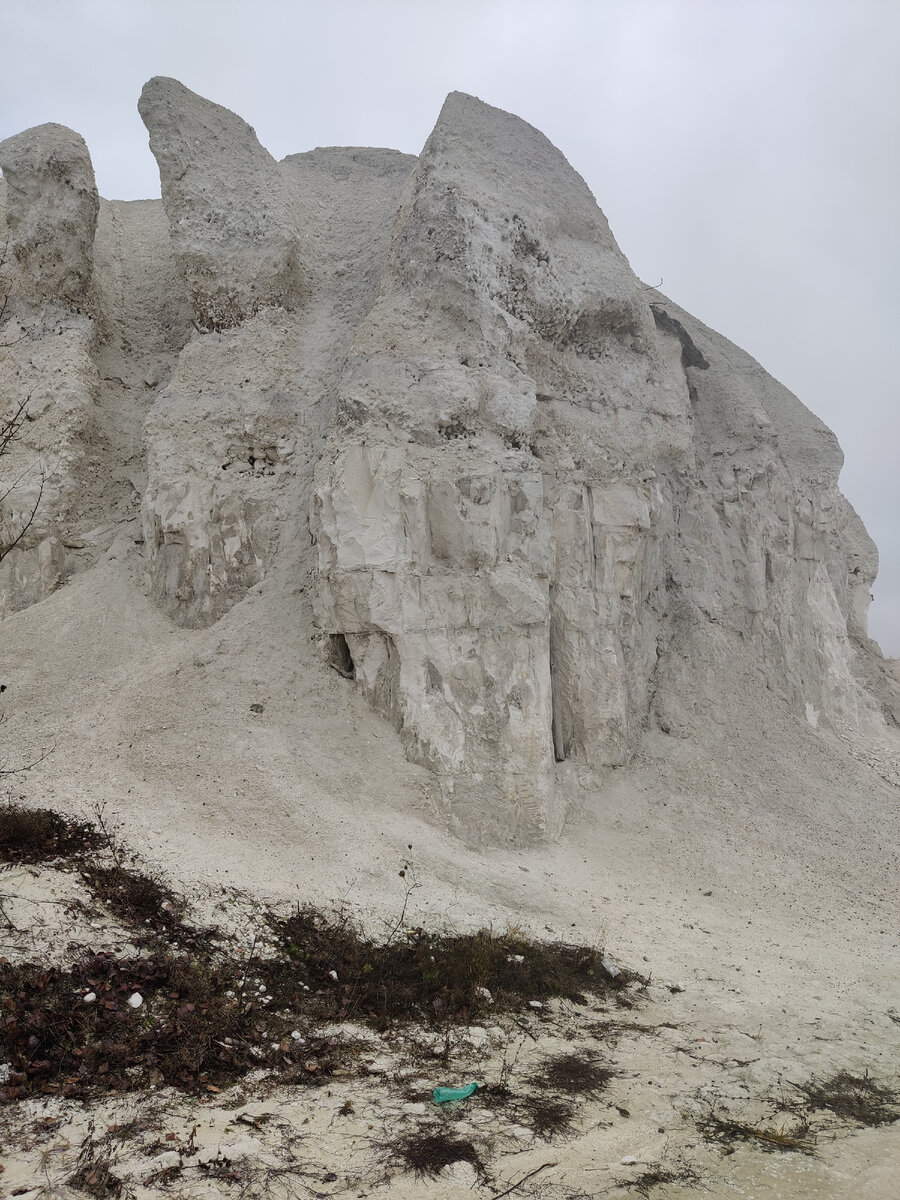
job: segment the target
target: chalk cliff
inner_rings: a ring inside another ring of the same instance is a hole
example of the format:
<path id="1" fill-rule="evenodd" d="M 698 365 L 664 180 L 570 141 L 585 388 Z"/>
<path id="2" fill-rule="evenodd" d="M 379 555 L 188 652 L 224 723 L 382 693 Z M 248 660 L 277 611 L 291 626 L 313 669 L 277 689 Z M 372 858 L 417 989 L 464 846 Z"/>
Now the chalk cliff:
<path id="1" fill-rule="evenodd" d="M 895 720 L 896 689 L 864 626 L 878 554 L 837 484 L 843 456 L 831 431 L 747 355 L 635 277 L 584 181 L 537 129 L 468 95 L 451 94 L 418 158 L 387 150 L 328 147 L 274 161 L 241 119 L 169 79 L 148 82 L 139 105 L 161 173 L 162 202 L 98 202 L 86 146 L 70 130 L 48 125 L 1 143 L 0 297 L 7 296 L 0 333 L 0 413 L 28 404 L 21 437 L 2 460 L 1 535 L 22 520 L 42 472 L 46 488 L 29 535 L 0 565 L 3 607 L 30 605 L 103 556 L 140 558 L 148 591 L 176 623 L 209 626 L 261 583 L 313 597 L 321 654 L 394 725 L 410 757 L 436 773 L 451 825 L 470 842 L 520 842 L 558 836 L 566 817 L 555 778 L 564 760 L 597 771 L 629 764 L 649 730 L 697 739 L 735 689 L 734 661 L 749 662 L 774 704 L 814 726 L 871 729 Z"/>

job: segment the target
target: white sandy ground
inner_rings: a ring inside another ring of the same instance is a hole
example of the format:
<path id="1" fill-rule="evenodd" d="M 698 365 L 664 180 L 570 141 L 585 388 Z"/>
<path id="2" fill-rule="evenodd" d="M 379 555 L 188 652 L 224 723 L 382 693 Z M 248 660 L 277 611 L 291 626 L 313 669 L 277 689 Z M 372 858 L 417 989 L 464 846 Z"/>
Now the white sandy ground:
<path id="1" fill-rule="evenodd" d="M 344 903 L 376 929 L 401 909 L 405 887 L 397 871 L 410 858 L 418 881 L 407 916 L 412 924 L 519 926 L 536 935 L 602 943 L 612 956 L 652 976 L 648 1005 L 617 1017 L 663 1028 L 604 1044 L 593 1013 L 561 1004 L 531 1020 L 535 1041 L 507 1023 L 453 1060 L 457 1079 L 410 1077 L 423 1089 L 469 1077 L 496 1080 L 502 1059 L 522 1040 L 516 1069 L 522 1079 L 548 1050 L 580 1040 L 598 1047 L 621 1072 L 604 1099 L 585 1104 L 575 1137 L 546 1145 L 476 1103 L 436 1117 L 498 1140 L 488 1164 L 495 1185 L 482 1188 L 463 1164 L 430 1183 L 385 1169 L 379 1153 L 389 1132 L 432 1115 L 404 1100 L 382 1075 L 336 1082 L 326 1089 L 272 1089 L 263 1080 L 201 1105 L 163 1090 L 86 1108 L 70 1102 L 29 1102 L 3 1114 L 1 1195 L 63 1196 L 91 1115 L 98 1133 L 132 1114 L 158 1110 L 161 1133 L 144 1135 L 146 1146 L 173 1131 L 176 1151 L 196 1124 L 197 1152 L 167 1194 L 198 1197 L 242 1194 L 199 1164 L 204 1155 L 241 1161 L 249 1195 L 450 1196 L 471 1190 L 487 1197 L 547 1163 L 513 1195 L 554 1197 L 635 1195 L 615 1185 L 652 1162 L 690 1161 L 713 1196 L 895 1199 L 900 1192 L 900 1127 L 823 1133 L 816 1158 L 740 1148 L 731 1156 L 704 1142 L 685 1114 L 706 1097 L 725 1097 L 752 1116 L 768 1091 L 842 1068 L 896 1079 L 900 1071 L 897 872 L 898 746 L 846 742 L 787 717 L 756 691 L 751 664 L 735 663 L 733 694 L 711 708 L 704 746 L 652 734 L 636 767 L 593 777 L 561 764 L 571 810 L 562 842 L 532 850 L 473 850 L 446 833 L 432 777 L 406 761 L 396 734 L 322 659 L 302 593 L 268 581 L 209 631 L 180 630 L 149 604 L 126 563 L 112 561 L 88 572 L 42 603 L 4 621 L 0 630 L 0 679 L 7 684 L 3 750 L 8 766 L 47 755 L 11 786 L 29 802 L 82 816 L 101 803 L 126 840 L 209 912 L 223 887 L 243 889 L 266 902 Z M 47 923 L 37 940 L 90 940 L 87 929 L 67 926 L 53 902 L 58 879 L 41 870 L 0 882 L 17 915 L 43 904 Z M 122 1144 L 118 1169 L 139 1197 L 162 1196 L 139 1144 Z M 376 1070 L 402 1072 L 404 1046 L 395 1042 L 371 1048 Z M 694 1193 L 664 1184 L 651 1193 L 664 1200 Z M 116 930 L 94 929 L 95 945 L 115 944 Z M 348 1097 L 354 1114 L 337 1115 Z M 274 1169 L 295 1162 L 292 1176 Z"/>

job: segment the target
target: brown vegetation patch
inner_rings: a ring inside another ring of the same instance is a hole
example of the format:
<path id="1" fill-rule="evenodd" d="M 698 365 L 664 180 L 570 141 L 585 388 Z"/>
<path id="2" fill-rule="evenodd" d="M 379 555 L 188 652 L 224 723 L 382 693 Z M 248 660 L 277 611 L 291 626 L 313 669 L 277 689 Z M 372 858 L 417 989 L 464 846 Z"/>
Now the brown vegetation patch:
<path id="1" fill-rule="evenodd" d="M 797 1152 L 812 1156 L 815 1152 L 815 1135 L 810 1133 L 808 1122 L 802 1117 L 791 1131 L 771 1125 L 758 1125 L 740 1121 L 727 1116 L 711 1112 L 697 1122 L 697 1127 L 707 1140 L 717 1142 L 732 1151 L 736 1142 L 752 1143 L 767 1152 Z"/>
<path id="2" fill-rule="evenodd" d="M 826 1079 L 811 1078 L 806 1084 L 793 1085 L 802 1096 L 804 1105 L 813 1111 L 828 1111 L 839 1117 L 863 1126 L 876 1127 L 892 1123 L 900 1119 L 900 1092 L 897 1088 L 877 1083 L 870 1078 L 867 1071 L 860 1075 L 845 1071 L 841 1071 Z"/>
<path id="3" fill-rule="evenodd" d="M 383 1028 L 396 1021 L 413 1020 L 436 1024 L 468 1024 L 490 1013 L 526 1009 L 530 1001 L 544 1002 L 555 997 L 580 998 L 584 992 L 619 996 L 624 986 L 637 977 L 624 971 L 614 978 L 602 965 L 603 951 L 569 944 L 532 942 L 517 934 L 499 935 L 485 929 L 472 934 L 436 934 L 417 928 L 379 944 L 364 936 L 347 917 L 332 922 L 315 909 L 302 907 L 289 918 L 271 921 L 289 960 L 282 964 L 266 964 L 268 980 L 279 1003 L 296 1004 L 304 1000 L 305 984 L 317 1015 L 324 1019 L 363 1019 Z"/>
<path id="4" fill-rule="evenodd" d="M 161 935 L 168 941 L 191 941 L 197 933 L 182 922 L 185 905 L 160 879 L 137 870 L 118 865 L 105 867 L 85 863 L 80 870 L 82 879 L 97 900 L 102 902 L 121 923 L 134 930 L 136 941 L 140 944 Z"/>
<path id="5" fill-rule="evenodd" d="M 615 1075 L 614 1071 L 600 1062 L 596 1054 L 586 1049 L 582 1049 L 546 1057 L 530 1076 L 530 1084 L 566 1094 L 595 1098 L 604 1090 Z"/>
<path id="6" fill-rule="evenodd" d="M 576 1107 L 572 1100 L 562 1097 L 536 1093 L 518 1099 L 514 1105 L 519 1120 L 537 1136 L 546 1141 L 551 1141 L 555 1138 L 568 1136 L 572 1133 L 575 1121 Z"/>
<path id="7" fill-rule="evenodd" d="M 418 1178 L 438 1176 L 442 1170 L 457 1162 L 463 1161 L 472 1165 L 480 1177 L 484 1177 L 484 1166 L 473 1142 L 432 1126 L 401 1133 L 387 1145 L 385 1153 L 389 1161 L 400 1164 L 405 1170 L 412 1171 Z"/>
<path id="8" fill-rule="evenodd" d="M 294 1068 L 293 1080 L 315 1082 L 328 1075 L 336 1062 L 336 1047 L 326 1040 L 311 1038 L 302 1043 L 291 1038 L 290 1021 L 266 1012 L 258 997 L 244 995 L 236 969 L 163 952 L 121 960 L 109 954 L 92 955 L 66 969 L 46 968 L 32 964 L 0 964 L 0 1052 L 11 1065 L 10 1079 L 0 1087 L 0 1103 L 38 1094 L 83 1098 L 95 1092 L 127 1092 L 159 1082 L 190 1090 L 217 1090 L 259 1067 Z M 127 1001 L 138 993 L 142 1005 L 133 1008 Z M 85 1003 L 86 994 L 97 998 Z"/>
<path id="9" fill-rule="evenodd" d="M 622 987 L 638 976 L 606 971 L 601 950 L 561 943 L 534 943 L 518 934 L 487 931 L 459 935 L 402 929 L 403 912 L 392 934 L 380 942 L 368 938 L 345 916 L 330 917 L 310 907 L 298 908 L 289 918 L 265 917 L 275 936 L 275 950 L 261 937 L 243 955 L 214 927 L 194 929 L 183 921 L 185 905 L 158 875 L 144 873 L 117 843 L 98 809 L 96 827 L 45 812 L 7 807 L 3 827 L 9 861 L 31 861 L 23 856 L 66 852 L 94 897 L 125 927 L 142 952 L 125 956 L 81 950 L 79 958 L 66 967 L 0 961 L 0 1061 L 10 1063 L 9 1077 L 0 1086 L 0 1104 L 40 1094 L 80 1099 L 96 1093 L 133 1091 L 158 1083 L 196 1092 L 216 1092 L 261 1067 L 277 1074 L 278 1082 L 317 1083 L 352 1065 L 357 1047 L 316 1033 L 322 1022 L 357 1020 L 382 1029 L 398 1023 L 419 1023 L 444 1030 L 446 1059 L 453 1027 L 505 1012 L 536 1012 L 552 997 L 580 998 L 587 992 L 627 1003 Z M 593 1096 L 607 1082 L 610 1072 L 589 1055 L 566 1054 L 547 1061 L 551 1091 Z M 565 1130 L 572 1115 L 567 1101 L 552 1097 L 509 1102 L 543 1137 Z"/>
<path id="10" fill-rule="evenodd" d="M 90 823 L 72 820 L 46 809 L 28 809 L 15 804 L 7 804 L 0 807 L 0 862 L 30 864 L 48 861 L 61 857 L 67 858 L 100 848 L 105 843 L 102 834 Z"/>

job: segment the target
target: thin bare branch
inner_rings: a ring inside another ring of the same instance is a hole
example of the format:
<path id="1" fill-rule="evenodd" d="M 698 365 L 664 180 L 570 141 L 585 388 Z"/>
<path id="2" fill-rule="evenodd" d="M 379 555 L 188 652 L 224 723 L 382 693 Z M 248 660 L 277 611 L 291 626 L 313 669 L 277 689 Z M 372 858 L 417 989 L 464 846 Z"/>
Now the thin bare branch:
<path id="1" fill-rule="evenodd" d="M 30 392 L 19 404 L 11 416 L 0 421 L 0 457 L 6 451 L 11 443 L 16 437 L 28 416 L 27 411 L 27 406 L 34 392 Z"/>

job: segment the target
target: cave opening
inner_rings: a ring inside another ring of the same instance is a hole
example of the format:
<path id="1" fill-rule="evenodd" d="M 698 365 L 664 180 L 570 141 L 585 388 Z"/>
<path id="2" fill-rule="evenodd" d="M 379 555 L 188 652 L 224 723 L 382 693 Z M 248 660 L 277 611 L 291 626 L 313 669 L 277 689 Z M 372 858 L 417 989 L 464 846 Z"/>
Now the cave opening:
<path id="1" fill-rule="evenodd" d="M 330 634 L 329 641 L 329 665 L 345 678 L 351 680 L 355 679 L 356 675 L 355 666 L 351 652 L 345 636 L 341 633 Z"/>

